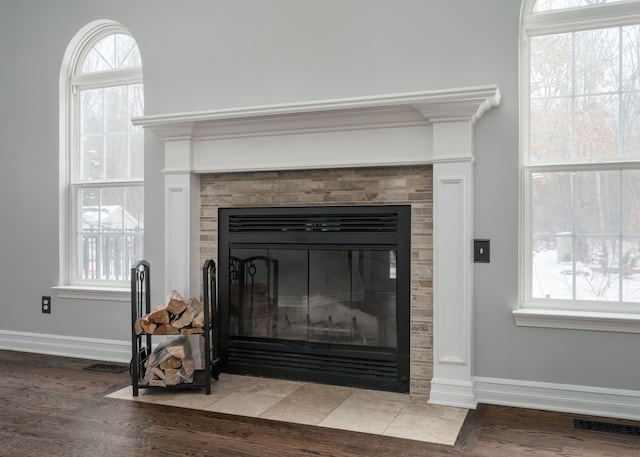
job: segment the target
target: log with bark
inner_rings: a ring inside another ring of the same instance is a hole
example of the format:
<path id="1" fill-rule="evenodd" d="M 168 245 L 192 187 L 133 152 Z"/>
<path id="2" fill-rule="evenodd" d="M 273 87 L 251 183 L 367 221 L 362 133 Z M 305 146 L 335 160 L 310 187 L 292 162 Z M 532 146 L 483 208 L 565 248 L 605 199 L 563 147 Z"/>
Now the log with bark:
<path id="1" fill-rule="evenodd" d="M 155 307 L 150 313 L 140 317 L 134 322 L 134 330 L 137 335 L 145 334 L 166 335 L 176 335 L 180 334 L 185 335 L 204 333 L 204 306 L 195 298 L 190 298 L 187 302 L 177 291 L 173 290 L 168 296 L 166 302 Z"/>

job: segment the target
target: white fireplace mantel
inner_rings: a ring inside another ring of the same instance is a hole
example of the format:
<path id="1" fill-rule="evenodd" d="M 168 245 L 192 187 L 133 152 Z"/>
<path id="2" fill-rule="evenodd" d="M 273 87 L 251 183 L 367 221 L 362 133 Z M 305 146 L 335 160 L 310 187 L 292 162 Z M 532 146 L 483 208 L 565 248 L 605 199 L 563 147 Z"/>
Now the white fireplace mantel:
<path id="1" fill-rule="evenodd" d="M 500 104 L 500 93 L 495 85 L 444 90 L 199 112 L 147 116 L 134 119 L 133 123 L 151 131 L 165 143 L 165 286 L 189 296 L 197 294 L 199 287 L 199 174 L 228 172 L 433 164 L 434 207 L 433 222 L 434 259 L 433 264 L 434 337 L 433 374 L 429 399 L 431 403 L 474 408 L 476 404 L 473 383 L 472 344 L 473 288 L 472 261 L 473 215 L 473 125 L 487 110 Z"/>

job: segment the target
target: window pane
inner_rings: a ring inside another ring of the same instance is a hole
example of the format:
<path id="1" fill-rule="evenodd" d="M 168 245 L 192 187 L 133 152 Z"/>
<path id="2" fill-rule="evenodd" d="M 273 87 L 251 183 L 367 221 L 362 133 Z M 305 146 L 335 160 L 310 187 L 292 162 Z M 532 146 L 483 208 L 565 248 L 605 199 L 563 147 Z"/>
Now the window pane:
<path id="1" fill-rule="evenodd" d="M 623 187 L 622 196 L 624 209 L 622 214 L 623 228 L 623 235 L 631 235 L 640 236 L 640 171 L 636 170 L 623 171 L 622 177 Z"/>
<path id="2" fill-rule="evenodd" d="M 622 141 L 622 156 L 626 158 L 640 158 L 640 95 L 636 93 L 624 94 L 622 97 Z"/>
<path id="3" fill-rule="evenodd" d="M 144 179 L 144 132 L 141 130 L 131 132 L 129 136 L 130 148 L 130 161 L 129 178 L 134 179 Z"/>
<path id="4" fill-rule="evenodd" d="M 623 238 L 622 257 L 622 300 L 628 302 L 640 302 L 640 238 Z"/>
<path id="5" fill-rule="evenodd" d="M 571 299 L 573 294 L 573 182 L 571 173 L 536 173 L 531 178 L 532 188 L 532 298 Z"/>
<path id="6" fill-rule="evenodd" d="M 129 99 L 128 103 L 130 108 L 130 118 L 144 116 L 144 100 L 143 85 L 141 84 L 127 86 L 129 87 L 128 95 Z M 138 126 L 133 128 L 137 129 L 142 130 L 142 127 Z M 130 128 L 132 128 L 129 121 L 128 123 Z"/>
<path id="7" fill-rule="evenodd" d="M 100 228 L 102 232 L 118 231 L 122 231 L 124 218 L 123 211 L 123 188 L 104 188 L 101 192 L 100 223 Z"/>
<path id="8" fill-rule="evenodd" d="M 576 300 L 619 301 L 619 288 L 618 267 L 620 246 L 616 238 L 597 238 L 577 237 L 576 242 Z"/>
<path id="9" fill-rule="evenodd" d="M 129 118 L 129 112 L 127 104 L 128 96 L 127 92 L 128 86 L 117 86 L 104 89 L 105 103 L 105 109 L 106 131 L 110 132 L 125 131 L 129 128 L 130 121 Z"/>
<path id="10" fill-rule="evenodd" d="M 134 187 L 128 187 L 124 189 L 124 214 L 125 218 L 124 227 L 126 231 L 136 231 L 144 229 L 144 188 L 141 186 L 136 186 Z"/>
<path id="11" fill-rule="evenodd" d="M 112 179 L 142 179 L 144 175 L 144 133 L 140 127 L 134 127 L 130 120 L 133 115 L 138 116 L 144 114 L 142 85 L 118 86 L 95 90 L 84 90 L 80 92 L 82 106 L 80 116 L 82 128 L 80 167 L 80 180 Z"/>
<path id="12" fill-rule="evenodd" d="M 95 279 L 97 276 L 97 254 L 98 250 L 100 217 L 99 206 L 99 200 L 100 198 L 98 189 L 80 189 L 78 193 L 77 201 L 79 202 L 78 212 L 80 216 L 78 219 L 78 226 L 76 230 L 77 249 L 76 264 L 76 277 L 83 279 Z"/>
<path id="13" fill-rule="evenodd" d="M 575 66 L 576 94 L 589 94 L 611 92 L 617 91 L 619 86 L 619 28 L 608 28 L 595 30 L 575 32 Z"/>
<path id="14" fill-rule="evenodd" d="M 101 179 L 104 174 L 104 159 L 103 136 L 90 136 L 82 138 L 80 163 L 81 161 L 80 180 L 86 180 Z"/>
<path id="15" fill-rule="evenodd" d="M 640 89 L 640 25 L 626 26 L 622 28 L 622 78 L 623 90 L 627 91 Z"/>
<path id="16" fill-rule="evenodd" d="M 544 99 L 531 100 L 530 127 L 530 137 L 529 160 L 533 162 L 567 160 L 571 157 L 572 145 L 572 98 L 550 98 Z"/>
<path id="17" fill-rule="evenodd" d="M 591 159 L 614 158 L 618 157 L 618 126 L 619 98 L 616 94 L 609 96 L 595 96 L 581 97 L 576 100 L 575 141 L 575 154 L 578 159 Z"/>
<path id="18" fill-rule="evenodd" d="M 115 68 L 118 69 L 140 66 L 141 62 L 140 54 L 135 40 L 130 36 L 122 34 L 115 34 Z"/>
<path id="19" fill-rule="evenodd" d="M 532 267 L 532 298 L 553 299 L 573 299 L 574 279 L 573 254 L 573 236 L 559 234 L 555 236 L 533 236 Z"/>
<path id="20" fill-rule="evenodd" d="M 109 64 L 98 50 L 94 48 L 90 50 L 84 60 L 81 68 L 80 73 L 88 73 L 102 71 L 107 71 L 112 69 L 110 64 Z"/>
<path id="21" fill-rule="evenodd" d="M 580 234 L 615 235 L 619 233 L 619 225 L 620 215 L 619 206 L 620 184 L 620 172 L 616 171 L 602 172 L 583 172 L 575 174 L 576 232 Z"/>
<path id="22" fill-rule="evenodd" d="M 572 95 L 572 70 L 573 48 L 573 35 L 569 33 L 531 37 L 531 56 L 530 89 L 532 99 L 567 96 Z"/>
<path id="23" fill-rule="evenodd" d="M 83 135 L 92 134 L 101 134 L 104 130 L 104 116 L 103 89 L 93 89 L 91 90 L 83 90 L 80 92 L 81 108 L 81 131 Z"/>
<path id="24" fill-rule="evenodd" d="M 537 173 L 532 176 L 532 225 L 534 235 L 548 235 L 555 236 L 568 233 L 573 233 L 573 198 L 572 173 Z"/>
<path id="25" fill-rule="evenodd" d="M 143 210 L 143 186 L 131 187 L 111 187 L 78 189 L 77 194 L 79 221 L 76 233 L 77 248 L 75 277 L 82 279 L 111 280 L 127 280 L 129 268 L 142 258 Z"/>
<path id="26" fill-rule="evenodd" d="M 591 0 L 537 0 L 532 11 L 537 12 L 546 11 L 576 7 L 591 6 L 595 4 L 615 3 L 623 0 L 601 0 L 597 1 Z"/>
<path id="27" fill-rule="evenodd" d="M 86 73 L 102 71 L 108 71 L 141 66 L 141 60 L 139 51 L 135 40 L 131 37 L 125 34 L 111 34 L 97 42 L 88 53 L 83 62 L 81 68 L 81 73 Z"/>
<path id="28" fill-rule="evenodd" d="M 124 133 L 116 134 L 107 135 L 106 140 L 106 149 L 108 160 L 108 164 L 105 177 L 107 179 L 125 179 L 129 177 L 128 142 L 128 136 L 125 132 Z"/>

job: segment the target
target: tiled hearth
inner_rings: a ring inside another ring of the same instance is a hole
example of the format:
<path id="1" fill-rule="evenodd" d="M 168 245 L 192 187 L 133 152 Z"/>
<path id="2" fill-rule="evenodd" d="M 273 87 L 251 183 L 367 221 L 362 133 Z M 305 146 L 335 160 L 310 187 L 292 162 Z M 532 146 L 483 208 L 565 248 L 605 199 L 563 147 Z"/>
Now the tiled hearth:
<path id="1" fill-rule="evenodd" d="M 138 397 L 133 397 L 131 386 L 110 394 L 109 398 L 152 403 L 193 409 L 325 427 L 450 445 L 454 444 L 466 416 L 466 409 L 426 404 L 425 397 L 395 393 L 254 377 L 222 374 L 219 381 L 212 383 L 212 394 L 208 396 L 199 391 L 143 390 Z"/>

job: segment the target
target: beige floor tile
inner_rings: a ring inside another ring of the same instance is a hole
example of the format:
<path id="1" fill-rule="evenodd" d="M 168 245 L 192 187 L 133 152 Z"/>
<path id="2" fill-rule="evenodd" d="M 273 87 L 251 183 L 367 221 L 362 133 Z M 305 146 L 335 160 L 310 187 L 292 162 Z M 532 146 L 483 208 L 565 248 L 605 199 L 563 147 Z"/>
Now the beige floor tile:
<path id="1" fill-rule="evenodd" d="M 462 417 L 464 419 L 469 411 L 463 408 L 433 405 L 429 404 L 426 397 L 413 397 L 413 395 L 401 411 L 402 413 L 434 417 L 457 419 Z"/>
<path id="2" fill-rule="evenodd" d="M 133 396 L 132 387 L 129 386 L 107 395 L 107 397 L 120 399 L 133 400 L 142 402 L 164 404 L 168 401 L 179 395 L 180 393 L 172 390 L 156 389 L 139 389 L 137 398 Z"/>
<path id="3" fill-rule="evenodd" d="M 214 394 L 206 395 L 204 389 L 184 390 L 180 391 L 159 389 L 139 389 L 139 395 L 133 398 L 132 387 L 127 387 L 107 395 L 108 398 L 122 399 L 150 403 L 181 407 L 193 409 L 204 409 L 215 401 L 220 400 L 223 396 Z"/>
<path id="4" fill-rule="evenodd" d="M 337 408 L 318 424 L 325 427 L 377 434 L 383 434 L 396 416 L 398 412 L 390 411 L 385 411 L 377 409 L 355 407 L 343 405 Z"/>
<path id="5" fill-rule="evenodd" d="M 209 411 L 253 417 L 258 417 L 267 410 L 282 399 L 274 396 L 268 396 L 256 394 L 240 392 L 236 392 L 228 395 L 202 409 Z"/>
<path id="6" fill-rule="evenodd" d="M 223 378 L 222 374 L 219 382 L 221 386 L 229 383 L 234 392 L 239 392 L 278 397 L 283 398 L 287 396 L 305 384 L 300 382 L 274 379 L 235 375 L 227 375 Z"/>
<path id="7" fill-rule="evenodd" d="M 454 445 L 463 422 L 465 418 L 446 418 L 435 416 L 429 416 L 400 413 L 397 416 L 383 434 L 389 436 L 450 445 Z"/>
<path id="8" fill-rule="evenodd" d="M 132 399 L 132 387 L 128 386 L 119 390 L 118 390 L 106 395 L 107 398 L 122 399 Z"/>
<path id="9" fill-rule="evenodd" d="M 298 402 L 307 403 L 313 407 L 320 406 L 327 406 L 334 409 L 351 396 L 356 389 L 344 387 L 320 384 L 306 383 L 286 397 L 286 400 L 293 400 Z"/>
<path id="10" fill-rule="evenodd" d="M 352 394 L 344 403 L 345 406 L 360 407 L 376 409 L 395 412 L 400 412 L 407 404 L 411 397 L 407 394 L 360 389 L 354 389 Z"/>
<path id="11" fill-rule="evenodd" d="M 352 394 L 353 389 L 343 387 L 305 383 L 285 398 L 276 404 L 260 416 L 261 418 L 313 425 L 317 425 L 335 409 L 343 403 Z"/>
<path id="12" fill-rule="evenodd" d="M 335 408 L 331 409 L 312 407 L 310 405 L 293 401 L 288 401 L 284 399 L 275 404 L 259 416 L 260 418 L 281 421 L 310 425 L 318 425 Z"/>
<path id="13" fill-rule="evenodd" d="M 223 396 L 214 394 L 206 395 L 203 389 L 199 391 L 190 391 L 178 392 L 174 395 L 169 397 L 165 400 L 159 400 L 158 402 L 166 405 L 201 410 L 206 408 L 215 402 L 221 400 Z"/>

